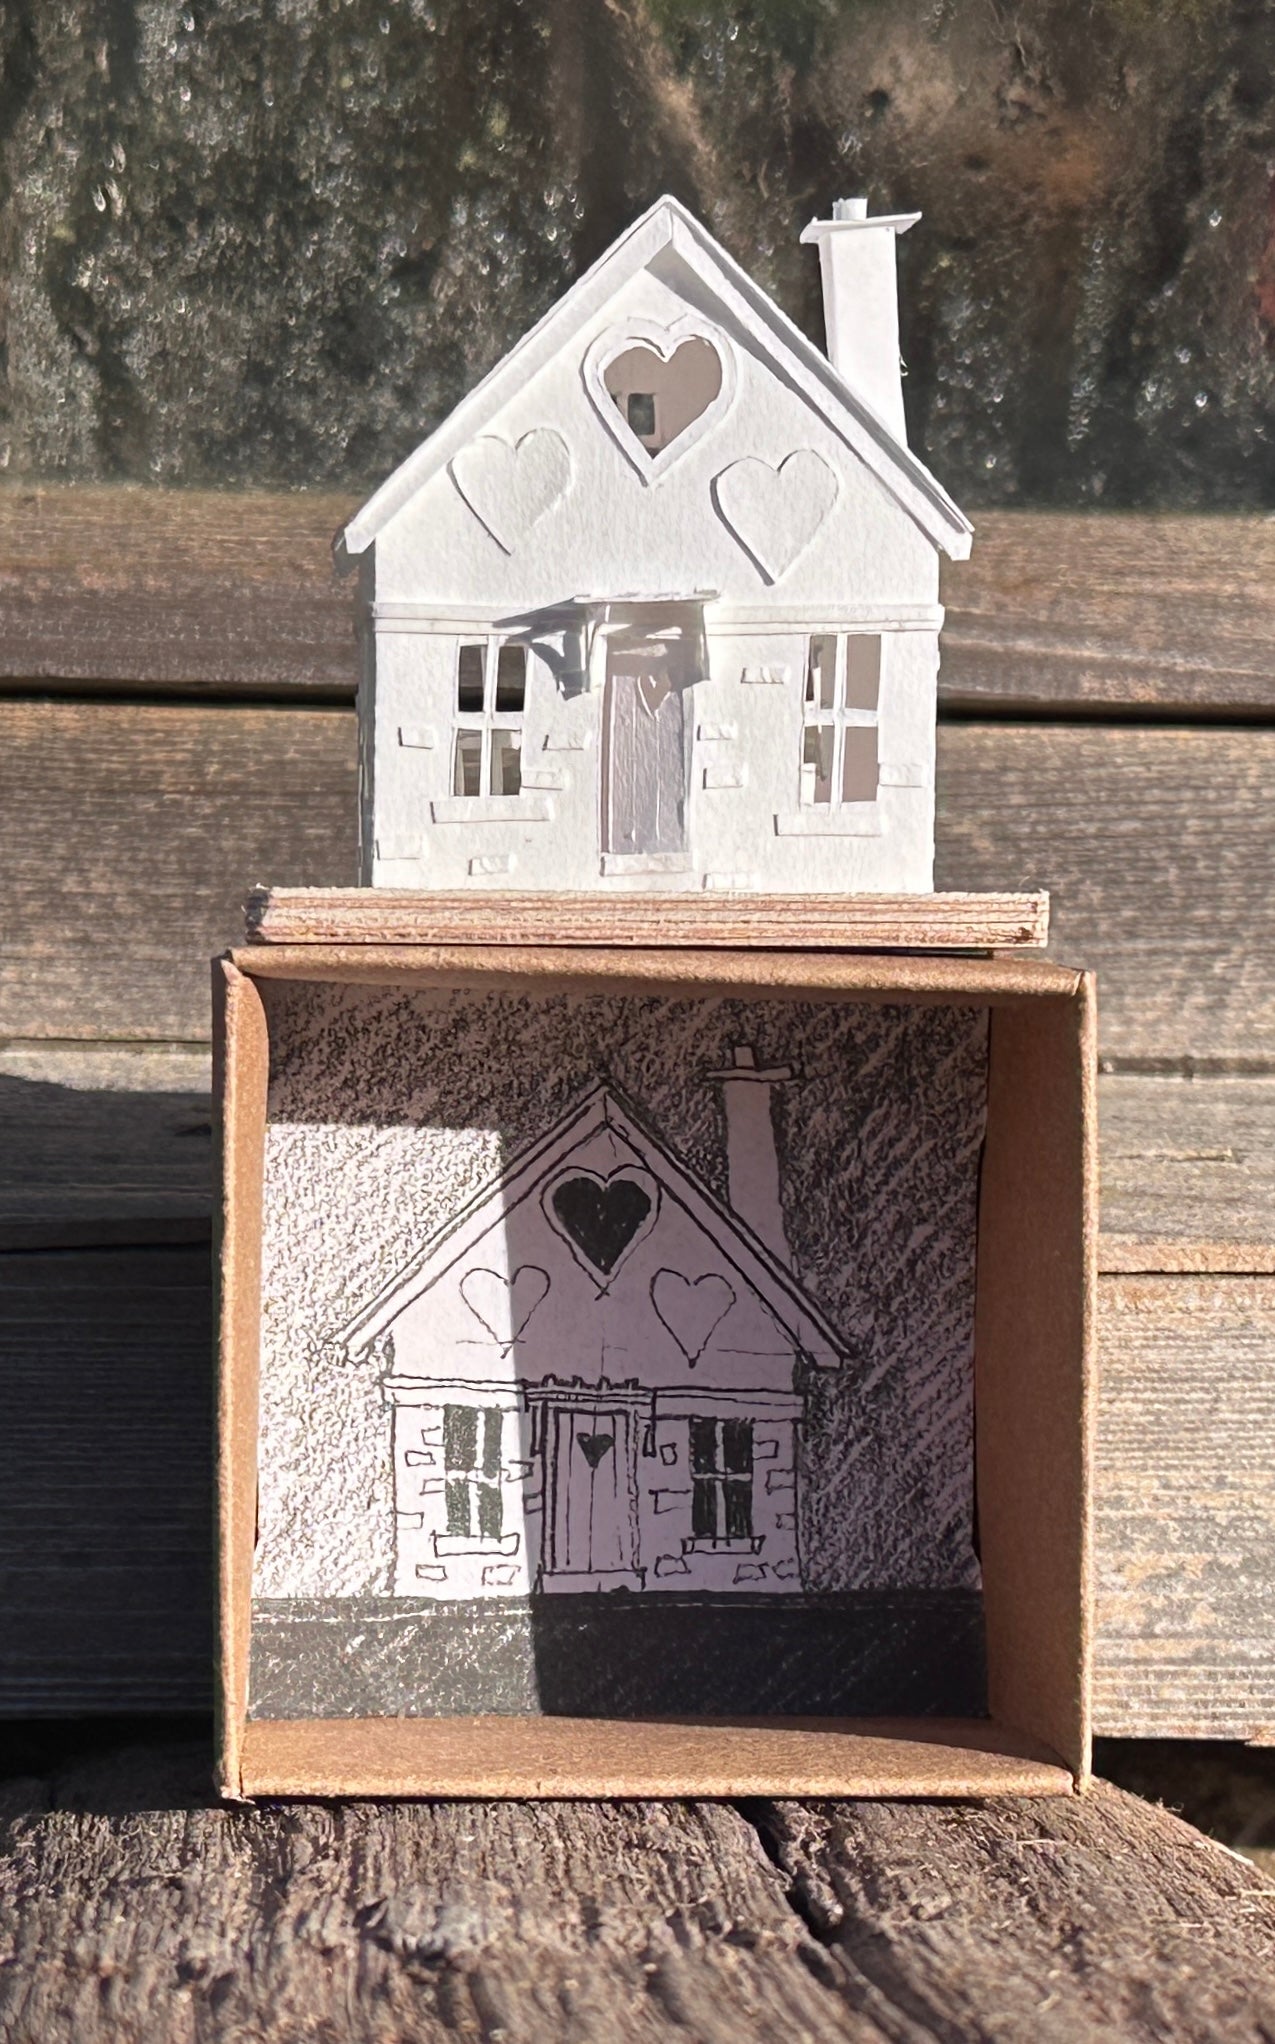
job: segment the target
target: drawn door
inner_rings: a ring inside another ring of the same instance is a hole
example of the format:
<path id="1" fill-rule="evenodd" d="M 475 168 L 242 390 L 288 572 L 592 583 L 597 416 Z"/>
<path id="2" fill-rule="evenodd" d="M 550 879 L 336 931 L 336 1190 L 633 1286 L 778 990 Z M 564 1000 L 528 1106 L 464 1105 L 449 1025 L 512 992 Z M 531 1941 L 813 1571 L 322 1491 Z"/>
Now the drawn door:
<path id="1" fill-rule="evenodd" d="M 612 649 L 608 665 L 608 684 L 603 849 L 609 853 L 670 854 L 686 849 L 686 753 L 683 691 L 672 683 L 667 648 L 657 645 L 644 649 Z"/>
<path id="2" fill-rule="evenodd" d="M 630 1472 L 630 1417 L 626 1412 L 568 1408 L 554 1413 L 554 1572 L 564 1577 L 632 1579 L 636 1564 L 636 1519 Z"/>

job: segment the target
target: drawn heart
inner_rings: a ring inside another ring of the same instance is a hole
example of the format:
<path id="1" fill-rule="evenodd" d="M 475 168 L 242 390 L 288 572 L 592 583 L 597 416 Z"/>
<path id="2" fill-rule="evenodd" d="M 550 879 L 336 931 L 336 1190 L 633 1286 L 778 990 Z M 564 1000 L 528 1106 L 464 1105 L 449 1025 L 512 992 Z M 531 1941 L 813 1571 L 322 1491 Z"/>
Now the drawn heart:
<path id="1" fill-rule="evenodd" d="M 707 1273 L 693 1281 L 671 1269 L 661 1269 L 654 1276 L 651 1286 L 651 1298 L 654 1311 L 692 1367 L 704 1352 L 717 1328 L 736 1302 L 737 1293 L 727 1279 L 716 1273 Z"/>
<path id="2" fill-rule="evenodd" d="M 654 1223 L 658 1205 L 658 1189 L 654 1180 L 639 1168 L 623 1166 L 605 1178 L 586 1170 L 571 1171 L 549 1189 L 544 1206 L 549 1219 L 575 1253 L 592 1271 L 609 1278 Z"/>
<path id="3" fill-rule="evenodd" d="M 614 1446 L 614 1434 L 607 1434 L 576 1434 L 576 1441 L 591 1469 L 595 1471 L 605 1456 Z"/>
<path id="4" fill-rule="evenodd" d="M 644 482 L 653 483 L 722 416 L 733 400 L 736 380 L 734 356 L 724 335 L 696 314 L 687 314 L 667 327 L 646 319 L 633 319 L 596 337 L 584 360 L 585 385 L 602 420 Z"/>
<path id="5" fill-rule="evenodd" d="M 511 556 L 517 545 L 567 494 L 573 477 L 573 461 L 567 442 L 552 428 L 537 428 L 527 432 L 514 445 L 496 435 L 481 435 L 461 450 L 448 465 L 448 472 L 460 496 L 502 551 Z"/>
<path id="6" fill-rule="evenodd" d="M 813 449 L 798 449 L 787 455 L 777 468 L 755 456 L 744 457 L 715 476 L 711 492 L 718 514 L 769 584 L 777 581 L 795 564 L 817 535 L 835 504 L 840 489 L 834 469 Z"/>
<path id="7" fill-rule="evenodd" d="M 465 1304 L 493 1340 L 508 1347 L 519 1339 L 530 1319 L 549 1291 L 550 1281 L 547 1273 L 540 1267 L 527 1264 L 517 1268 L 510 1278 L 482 1266 L 469 1270 L 460 1281 L 459 1290 Z"/>

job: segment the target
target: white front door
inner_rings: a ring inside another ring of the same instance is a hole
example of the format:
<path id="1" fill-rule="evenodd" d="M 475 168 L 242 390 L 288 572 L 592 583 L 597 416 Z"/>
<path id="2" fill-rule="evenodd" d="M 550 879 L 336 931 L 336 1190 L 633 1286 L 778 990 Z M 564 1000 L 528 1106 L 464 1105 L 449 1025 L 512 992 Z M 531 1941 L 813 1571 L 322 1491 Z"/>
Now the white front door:
<path id="1" fill-rule="evenodd" d="M 676 682 L 669 646 L 656 641 L 644 646 L 612 646 L 609 651 L 606 705 L 603 820 L 603 851 L 610 854 L 674 854 L 685 850 L 687 755 L 683 689 Z"/>

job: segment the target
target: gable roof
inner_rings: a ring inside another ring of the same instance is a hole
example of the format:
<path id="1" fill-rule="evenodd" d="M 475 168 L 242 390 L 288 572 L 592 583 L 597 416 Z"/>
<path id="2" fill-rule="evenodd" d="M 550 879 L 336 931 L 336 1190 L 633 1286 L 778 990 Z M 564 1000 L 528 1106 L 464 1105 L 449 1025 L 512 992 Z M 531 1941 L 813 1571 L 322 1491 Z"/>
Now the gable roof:
<path id="1" fill-rule="evenodd" d="M 582 1145 L 603 1131 L 610 1131 L 624 1143 L 672 1199 L 684 1209 L 766 1305 L 796 1348 L 816 1363 L 829 1366 L 846 1359 L 849 1348 L 796 1279 L 736 1214 L 719 1202 L 607 1086 L 599 1083 L 583 1096 L 546 1135 L 529 1145 L 427 1242 L 422 1249 L 335 1337 L 356 1357 L 417 1298 L 462 1260 L 500 1218 L 545 1184 Z"/>
<path id="2" fill-rule="evenodd" d="M 536 323 L 419 448 L 401 464 L 347 525 L 339 540 L 348 555 L 359 555 L 435 473 L 490 422 L 512 395 L 569 343 L 575 333 L 606 306 L 627 281 L 668 249 L 681 258 L 719 305 L 756 337 L 767 355 L 935 544 L 955 559 L 968 556 L 973 526 L 921 461 L 898 441 L 867 403 L 852 390 L 827 359 L 679 201 L 666 195 L 649 208 Z"/>

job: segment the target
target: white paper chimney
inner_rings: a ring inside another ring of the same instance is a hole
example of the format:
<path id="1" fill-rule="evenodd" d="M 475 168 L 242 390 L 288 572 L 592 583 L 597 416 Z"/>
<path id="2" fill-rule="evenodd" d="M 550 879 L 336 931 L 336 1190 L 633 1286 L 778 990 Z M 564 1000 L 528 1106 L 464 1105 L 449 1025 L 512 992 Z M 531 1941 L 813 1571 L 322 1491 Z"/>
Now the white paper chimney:
<path id="1" fill-rule="evenodd" d="M 780 1176 L 771 1105 L 771 1088 L 793 1078 L 792 1067 L 758 1068 L 754 1050 L 743 1044 L 733 1049 L 731 1066 L 708 1073 L 708 1078 L 722 1084 L 727 1132 L 727 1161 L 730 1204 L 737 1215 L 787 1267 L 791 1257 L 783 1223 Z"/>
<path id="2" fill-rule="evenodd" d="M 895 238 L 921 219 L 918 213 L 869 218 L 864 197 L 834 202 L 832 219 L 811 221 L 801 234 L 801 242 L 819 247 L 828 354 L 833 365 L 853 391 L 869 405 L 900 443 L 907 444 L 901 380 Z"/>

